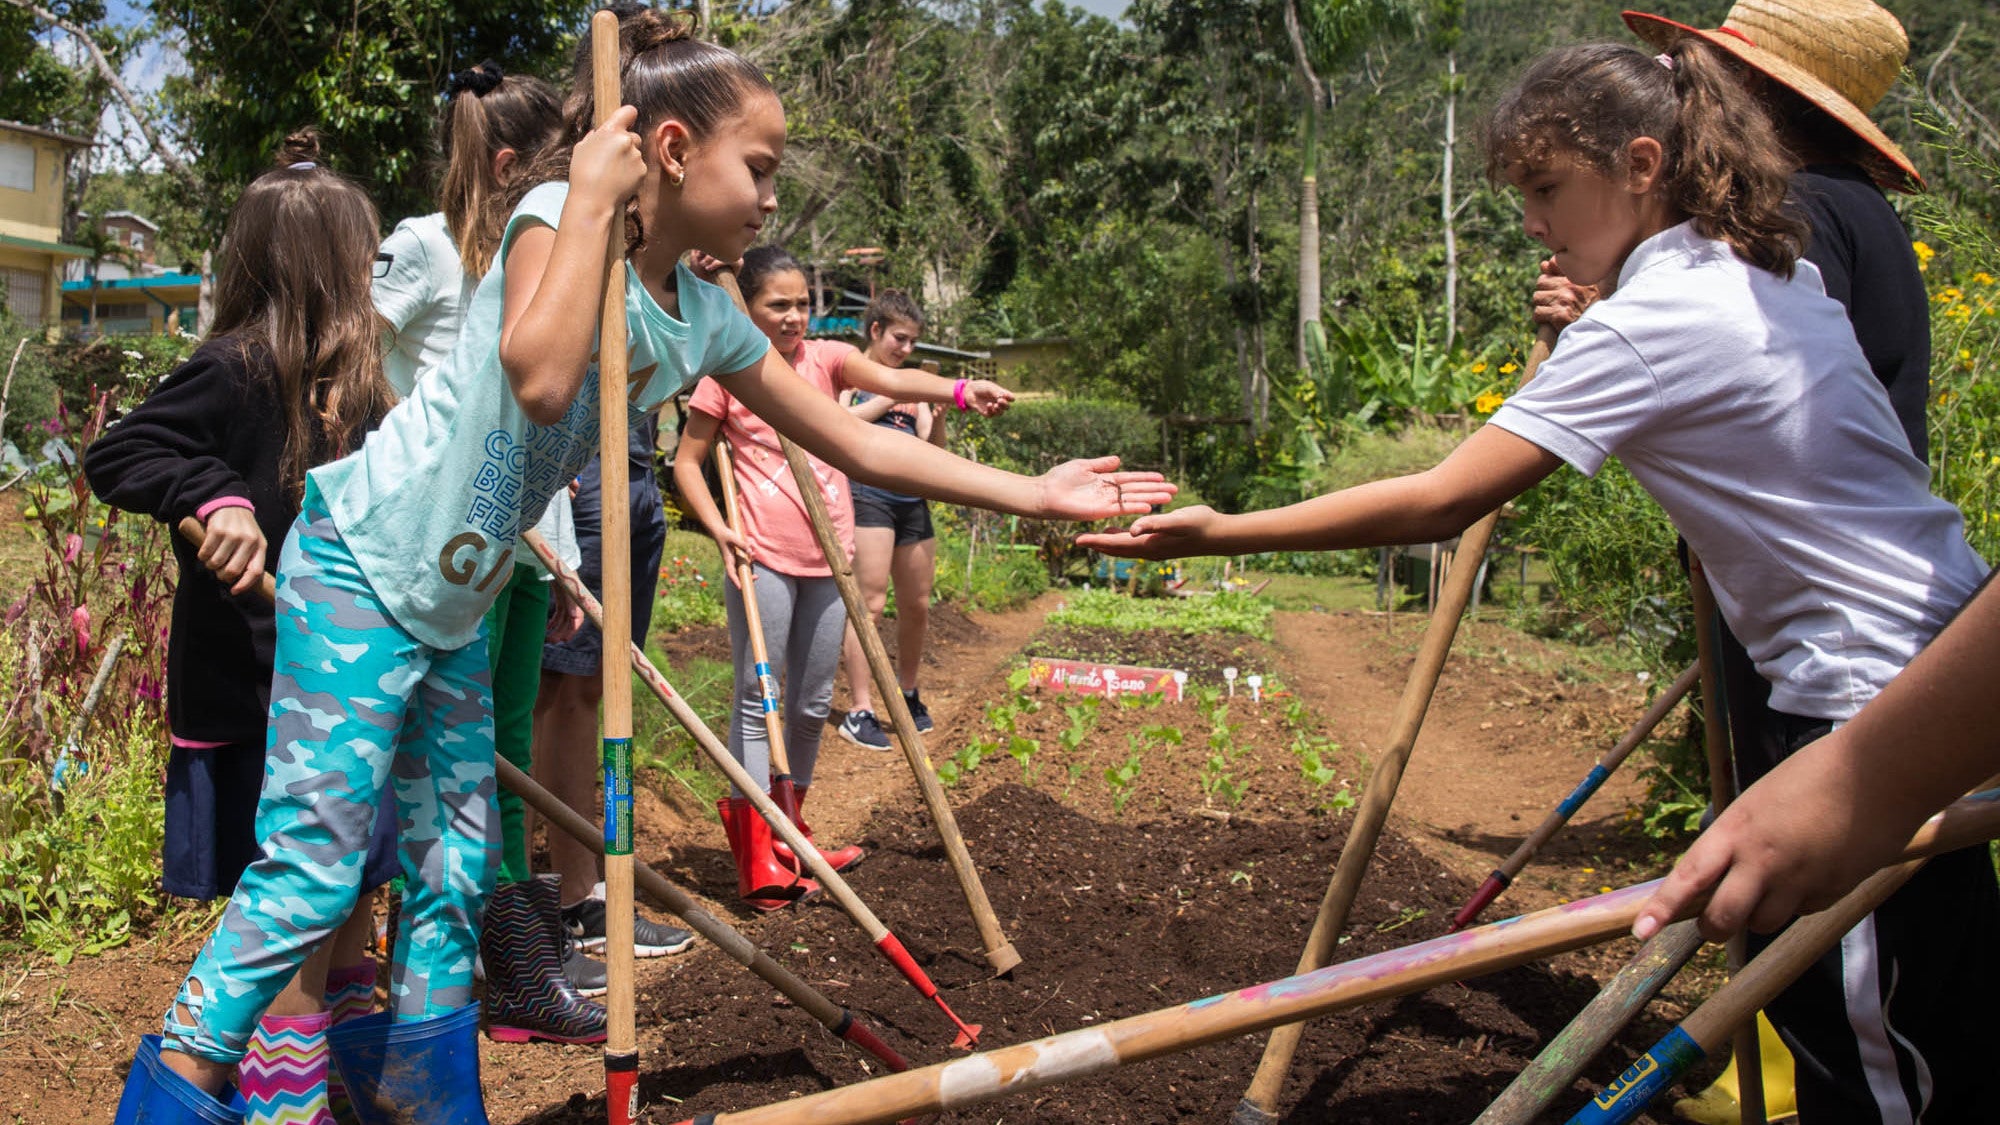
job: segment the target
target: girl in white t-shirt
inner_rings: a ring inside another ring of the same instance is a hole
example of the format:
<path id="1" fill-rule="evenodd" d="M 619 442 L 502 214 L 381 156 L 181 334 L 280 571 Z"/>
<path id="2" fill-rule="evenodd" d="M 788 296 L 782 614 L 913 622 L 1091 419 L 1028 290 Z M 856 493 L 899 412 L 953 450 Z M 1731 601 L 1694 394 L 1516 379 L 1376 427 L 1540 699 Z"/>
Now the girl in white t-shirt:
<path id="1" fill-rule="evenodd" d="M 557 138 L 561 123 L 560 96 L 551 84 L 532 76 L 503 74 L 498 63 L 488 60 L 451 76 L 437 126 L 441 153 L 439 212 L 403 220 L 381 244 L 372 296 L 377 309 L 393 330 L 384 368 L 399 397 L 410 397 L 420 379 L 443 366 L 456 348 L 474 292 L 496 255 L 507 218 L 507 184 Z M 601 1042 L 606 1034 L 606 1010 L 586 997 L 590 985 L 602 990 L 604 969 L 578 951 L 561 924 L 558 884 L 531 871 L 521 797 L 504 788 L 497 793 L 502 844 L 495 893 L 488 899 L 481 954 L 487 982 L 484 1010 L 489 1036 L 501 1041 Z M 565 629 L 575 611 L 530 550 L 520 548 L 485 619 L 493 698 L 495 751 L 524 772 L 533 772 L 532 727 L 552 600 Z M 558 489 L 537 527 L 574 567 L 578 561 L 567 492 Z"/>
<path id="2" fill-rule="evenodd" d="M 1079 543 L 1110 553 L 1152 558 L 1419 543 L 1448 538 L 1566 463 L 1589 474 L 1615 454 L 1667 512 L 1708 571 L 1723 615 L 1772 687 L 1771 707 L 1793 726 L 1795 749 L 1854 715 L 1921 649 L 1978 585 L 1987 568 L 1965 543 L 1959 511 L 1935 496 L 1838 303 L 1825 297 L 1816 268 L 1799 259 L 1807 229 L 1785 206 L 1788 166 L 1770 124 L 1714 48 L 1693 37 L 1656 56 L 1615 44 L 1564 48 L 1543 56 L 1499 103 L 1485 132 L 1490 173 L 1522 190 L 1525 226 L 1572 281 L 1610 291 L 1565 331 L 1537 377 L 1437 467 L 1264 512 L 1225 516 L 1202 506 L 1140 519 L 1126 532 L 1080 536 Z M 1986 950 L 1975 956 L 1941 914 L 1990 920 L 2000 909 L 1992 870 L 1981 852 L 1967 863 L 1945 856 L 1848 938 L 1821 986 L 1799 984 L 1769 1012 L 1800 1058 L 1800 1109 L 1870 1120 L 1977 1118 L 1981 1059 L 1993 1055 L 1994 1031 L 1977 1023 L 1993 994 Z"/>
<path id="3" fill-rule="evenodd" d="M 267 850 L 248 869 L 166 1014 L 161 1039 L 142 1049 L 128 1077 L 118 1121 L 232 1121 L 222 1092 L 261 1014 L 302 957 L 355 903 L 357 853 L 381 803 L 396 803 L 405 880 L 391 988 L 395 1012 L 351 1021 L 328 1034 L 351 1093 L 392 1119 L 483 1122 L 472 973 L 484 899 L 493 887 L 494 757 L 484 615 L 510 572 L 517 539 L 590 457 L 597 440 L 596 335 L 607 267 L 625 270 L 631 410 L 643 416 L 704 375 L 719 374 L 737 399 L 843 472 L 948 500 L 1054 520 L 1142 513 L 1175 491 L 1155 473 L 1117 473 L 1115 458 L 1071 462 L 1032 479 L 981 466 L 862 423 L 804 383 L 720 288 L 699 280 L 680 259 L 696 249 L 729 261 L 741 255 L 776 208 L 774 181 L 786 141 L 783 109 L 766 76 L 737 54 L 691 37 L 692 19 L 635 6 L 622 13 L 619 58 L 627 103 L 594 129 L 588 44 L 581 52 L 562 139 L 536 167 L 471 304 L 456 350 L 393 409 L 359 452 L 308 473 L 306 497 L 280 557 L 271 744 L 258 819 Z M 609 803 L 607 833 L 630 839 L 629 805 Z M 628 220 L 632 237 L 613 258 L 612 232 Z"/>

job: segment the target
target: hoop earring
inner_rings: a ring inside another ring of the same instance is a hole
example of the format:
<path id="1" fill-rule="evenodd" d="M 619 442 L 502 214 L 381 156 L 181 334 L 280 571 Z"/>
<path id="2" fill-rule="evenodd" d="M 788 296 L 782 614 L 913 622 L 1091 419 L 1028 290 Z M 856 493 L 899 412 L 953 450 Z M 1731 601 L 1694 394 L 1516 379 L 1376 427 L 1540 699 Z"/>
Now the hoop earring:
<path id="1" fill-rule="evenodd" d="M 685 178 L 685 170 L 670 174 L 669 184 L 674 187 L 679 187 L 683 185 Z"/>

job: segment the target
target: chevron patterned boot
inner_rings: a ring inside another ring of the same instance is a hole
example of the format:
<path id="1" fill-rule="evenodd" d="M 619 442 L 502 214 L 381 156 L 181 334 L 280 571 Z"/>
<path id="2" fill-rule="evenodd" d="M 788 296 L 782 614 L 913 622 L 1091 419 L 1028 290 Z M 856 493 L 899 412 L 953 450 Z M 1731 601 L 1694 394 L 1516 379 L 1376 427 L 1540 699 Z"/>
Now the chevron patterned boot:
<path id="1" fill-rule="evenodd" d="M 517 1043 L 538 1040 L 567 1043 L 596 1043 L 606 1040 L 607 1016 L 604 1007 L 579 995 L 562 970 L 568 935 L 560 920 L 560 890 L 557 876 L 544 875 L 528 881 L 500 884 L 488 901 L 481 939 L 481 955 L 488 975 L 485 1007 L 488 1017 L 487 1035 L 495 1041 Z"/>
<path id="2" fill-rule="evenodd" d="M 327 1076 L 331 1058 L 326 1037 L 331 1015 L 325 1012 L 301 1016 L 265 1016 L 259 1023 L 246 1054 L 238 1065 L 239 1087 L 248 1107 L 246 1125 L 335 1125 L 327 1097 Z"/>

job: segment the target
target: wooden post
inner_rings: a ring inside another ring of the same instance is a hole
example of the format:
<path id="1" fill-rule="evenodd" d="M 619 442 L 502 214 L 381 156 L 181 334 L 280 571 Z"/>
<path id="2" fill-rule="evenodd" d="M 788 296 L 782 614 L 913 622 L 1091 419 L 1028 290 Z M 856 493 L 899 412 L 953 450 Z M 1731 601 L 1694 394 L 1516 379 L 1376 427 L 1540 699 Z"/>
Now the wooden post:
<path id="1" fill-rule="evenodd" d="M 1471 599 L 1473 587 L 1499 515 L 1497 508 L 1461 534 L 1455 567 L 1430 618 L 1421 645 L 1395 712 L 1387 750 L 1366 779 L 1363 797 L 1298 965 L 1302 974 L 1326 965 L 1343 929 L 1376 846 L 1461 619 Z M 1276 1106 L 1304 1028 L 1302 1024 L 1285 1024 L 1272 1033 L 1253 1080 L 1232 1115 L 1232 1125 L 1269 1125 L 1277 1119 Z M 1530 381 L 1553 346 L 1554 330 L 1543 328 L 1528 359 L 1522 382 Z"/>

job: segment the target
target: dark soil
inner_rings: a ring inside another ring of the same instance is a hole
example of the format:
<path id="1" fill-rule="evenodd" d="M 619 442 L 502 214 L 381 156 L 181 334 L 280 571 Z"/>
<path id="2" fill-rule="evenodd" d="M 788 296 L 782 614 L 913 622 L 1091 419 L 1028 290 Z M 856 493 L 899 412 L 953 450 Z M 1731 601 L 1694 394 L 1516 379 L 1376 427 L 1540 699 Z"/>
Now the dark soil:
<path id="1" fill-rule="evenodd" d="M 875 849 L 851 882 L 916 956 L 963 1019 L 984 1025 L 983 1045 L 1003 1046 L 1290 974 L 1345 834 L 1347 818 L 1270 824 L 1177 817 L 1131 826 L 1089 820 L 1040 792 L 1005 783 L 962 810 L 959 819 L 1003 926 L 1025 959 L 1009 980 L 991 979 L 975 948 L 958 889 L 927 825 L 905 812 L 886 813 L 867 837 Z M 1534 966 L 1350 1011 L 1321 1020 L 1305 1038 L 1282 1104 L 1283 1120 L 1434 1123 L 1471 1120 L 1598 987 L 1590 977 Z M 706 948 L 648 983 L 639 996 L 639 1025 L 660 1031 L 662 1046 L 647 1045 L 640 1086 L 647 1122 L 675 1122 L 700 1113 L 737 1110 L 864 1079 L 880 1065 L 819 1031 L 722 955 Z M 941 1117 L 942 1121 L 1153 1122 L 1224 1118 L 1261 1054 L 1262 1037 L 1246 1037 Z M 770 921 L 759 943 L 876 1029 L 919 1065 L 955 1058 L 948 1022 L 873 954 L 854 925 L 832 904 L 810 903 Z M 1391 833 L 1382 842 L 1337 957 L 1344 961 L 1436 935 L 1470 887 Z M 603 1099 L 580 1096 L 528 1120 L 549 1125 L 602 1121 Z M 1606 1059 L 1627 1060 L 1666 1029 L 1652 1020 L 1629 1029 Z M 1570 1112 L 1586 1096 L 1582 1084 L 1561 1111 Z"/>
<path id="2" fill-rule="evenodd" d="M 1244 674 L 1276 672 L 1282 658 L 1273 645 L 1242 634 L 1188 633 L 1158 630 L 1122 631 L 1101 628 L 1047 627 L 1033 637 L 1023 651 L 1026 655 L 1074 659 L 1188 671 L 1191 683 L 1223 685 L 1222 668 L 1235 666 Z"/>

